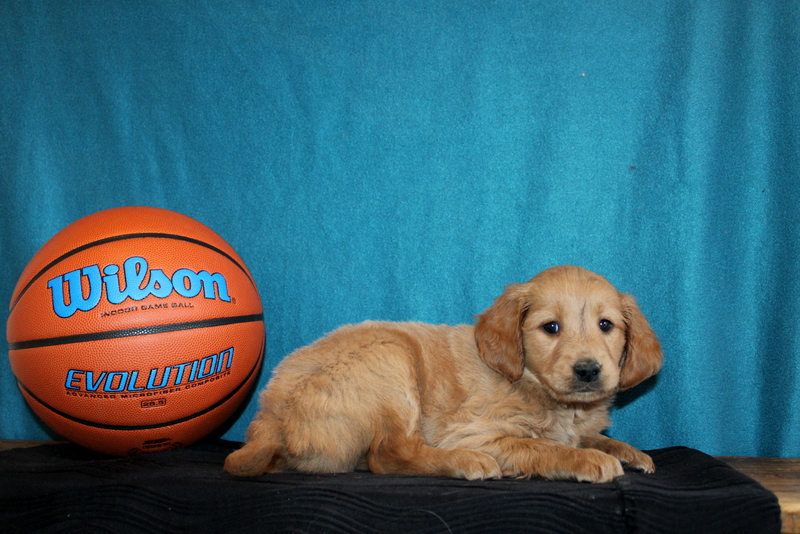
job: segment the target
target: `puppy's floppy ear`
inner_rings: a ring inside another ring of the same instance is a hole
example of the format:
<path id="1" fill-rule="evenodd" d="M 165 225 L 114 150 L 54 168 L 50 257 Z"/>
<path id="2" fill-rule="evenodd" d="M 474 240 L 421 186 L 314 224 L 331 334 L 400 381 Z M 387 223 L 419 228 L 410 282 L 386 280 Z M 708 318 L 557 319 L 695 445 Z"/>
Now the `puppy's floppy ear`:
<path id="1" fill-rule="evenodd" d="M 657 336 L 640 310 L 633 295 L 622 295 L 622 311 L 627 327 L 625 353 L 621 363 L 620 390 L 625 390 L 634 386 L 657 373 L 661 367 L 662 359 L 662 351 Z"/>
<path id="2" fill-rule="evenodd" d="M 474 332 L 479 355 L 486 365 L 512 382 L 519 380 L 523 374 L 524 364 L 524 353 L 522 337 L 522 326 L 528 306 L 521 284 L 515 284 L 508 287 L 504 293 L 496 299 L 492 306 L 479 315 Z"/>

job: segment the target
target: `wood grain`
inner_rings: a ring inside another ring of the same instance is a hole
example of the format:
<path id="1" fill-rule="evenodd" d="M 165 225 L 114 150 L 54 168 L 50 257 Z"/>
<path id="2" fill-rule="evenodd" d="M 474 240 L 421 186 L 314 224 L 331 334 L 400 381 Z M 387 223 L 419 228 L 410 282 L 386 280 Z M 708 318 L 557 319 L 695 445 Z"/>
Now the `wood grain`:
<path id="1" fill-rule="evenodd" d="M 716 457 L 739 471 L 758 481 L 765 487 L 775 493 L 780 503 L 782 519 L 782 532 L 789 534 L 800 534 L 800 458 L 767 458 L 745 457 Z"/>

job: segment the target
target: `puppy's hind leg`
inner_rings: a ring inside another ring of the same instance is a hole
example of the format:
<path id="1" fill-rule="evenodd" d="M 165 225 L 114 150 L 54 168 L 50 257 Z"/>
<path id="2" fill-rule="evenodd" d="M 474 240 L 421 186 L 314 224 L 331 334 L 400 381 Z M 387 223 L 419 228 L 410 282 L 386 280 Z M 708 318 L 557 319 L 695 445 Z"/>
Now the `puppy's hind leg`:
<path id="1" fill-rule="evenodd" d="M 442 476 L 472 480 L 502 478 L 502 472 L 496 460 L 487 454 L 475 450 L 465 449 L 443 449 L 427 445 L 419 431 L 411 431 L 397 419 L 390 417 L 386 419 L 391 422 L 378 433 L 367 455 L 367 463 L 371 472 L 378 474 L 394 474 Z"/>
<path id="2" fill-rule="evenodd" d="M 284 448 L 282 441 L 282 432 L 280 424 L 270 412 L 263 412 L 252 422 L 247 432 L 247 440 L 244 446 L 228 455 L 224 464 L 224 470 L 232 475 L 241 477 L 252 476 L 258 476 L 268 472 L 281 470 L 282 458 L 281 452 Z"/>

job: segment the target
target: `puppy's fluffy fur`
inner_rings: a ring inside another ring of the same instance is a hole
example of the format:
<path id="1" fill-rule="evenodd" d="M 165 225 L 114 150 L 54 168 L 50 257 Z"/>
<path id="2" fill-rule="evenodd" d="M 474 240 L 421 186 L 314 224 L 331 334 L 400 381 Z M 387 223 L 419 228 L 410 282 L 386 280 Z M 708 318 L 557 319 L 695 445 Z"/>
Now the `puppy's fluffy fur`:
<path id="1" fill-rule="evenodd" d="M 605 278 L 579 267 L 563 266 L 546 270 L 525 283 L 510 286 L 478 319 L 475 326 L 450 326 L 409 323 L 370 322 L 342 327 L 311 345 L 297 350 L 279 365 L 260 399 L 262 408 L 248 429 L 246 445 L 228 456 L 224 469 L 235 476 L 253 476 L 286 469 L 325 473 L 367 468 L 374 473 L 434 475 L 472 479 L 537 476 L 552 479 L 605 482 L 623 474 L 623 466 L 650 473 L 655 469 L 650 457 L 629 445 L 600 434 L 609 424 L 608 411 L 616 392 L 633 386 L 659 371 L 662 355 L 658 340 L 632 296 L 619 293 Z"/>

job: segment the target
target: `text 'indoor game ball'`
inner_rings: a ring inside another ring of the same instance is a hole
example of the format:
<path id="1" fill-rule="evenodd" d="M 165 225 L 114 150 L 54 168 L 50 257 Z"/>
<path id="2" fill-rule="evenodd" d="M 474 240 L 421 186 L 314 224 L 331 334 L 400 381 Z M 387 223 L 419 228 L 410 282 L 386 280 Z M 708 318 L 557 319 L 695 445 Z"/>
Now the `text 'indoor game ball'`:
<path id="1" fill-rule="evenodd" d="M 180 213 L 151 207 L 123 207 L 98 212 L 77 221 L 60 231 L 37 252 L 21 275 L 12 295 L 7 331 L 10 362 L 22 394 L 35 413 L 55 432 L 80 445 L 110 455 L 127 455 L 186 446 L 210 433 L 232 415 L 254 385 L 263 359 L 265 342 L 262 303 L 250 272 L 232 247 L 208 227 Z"/>

